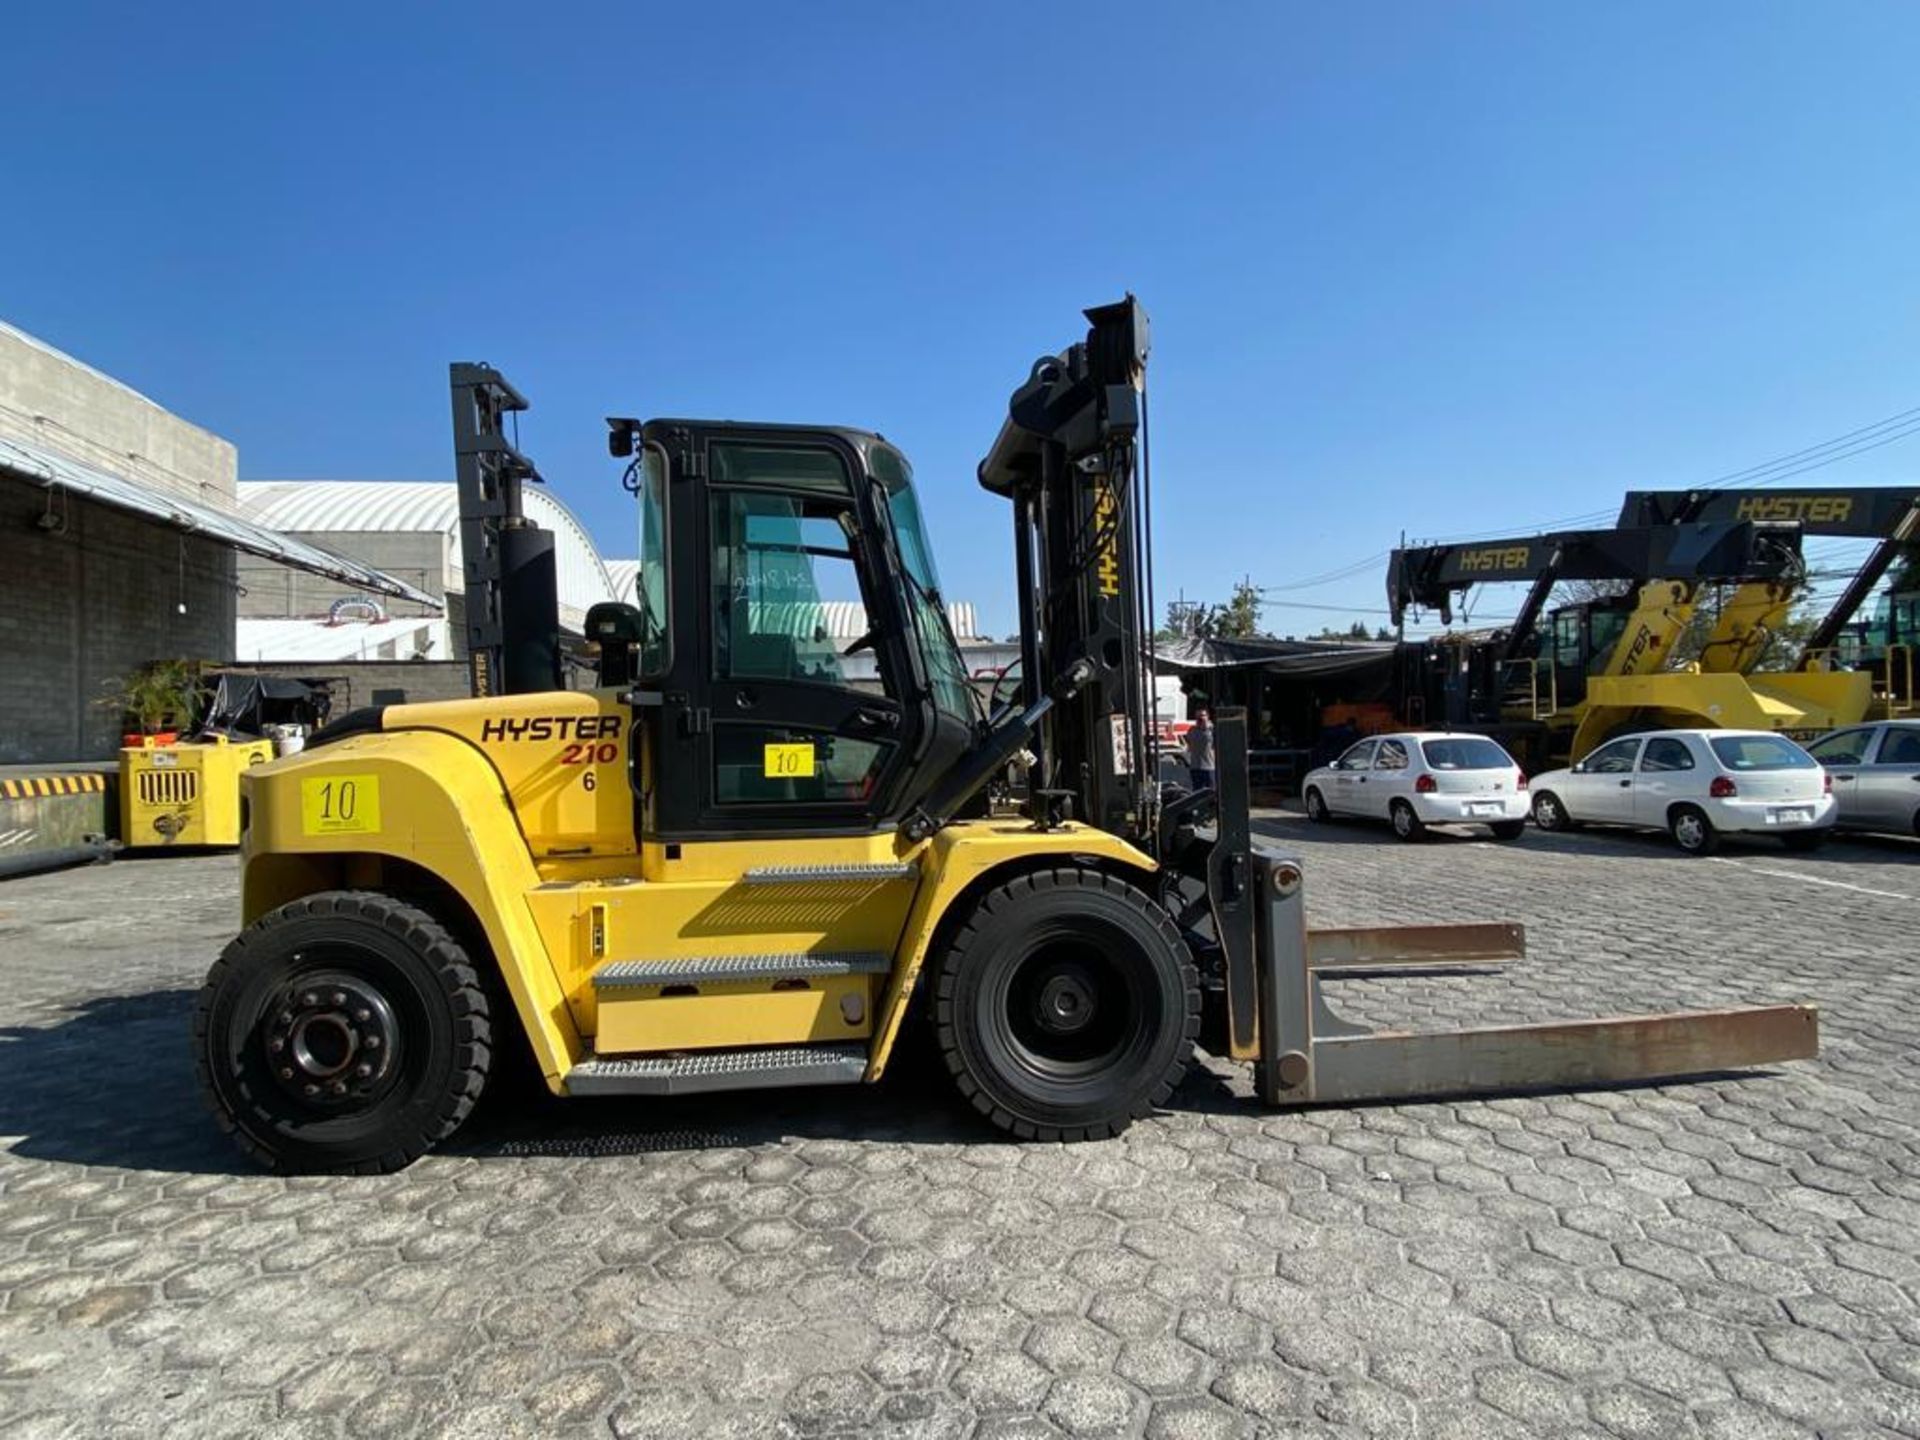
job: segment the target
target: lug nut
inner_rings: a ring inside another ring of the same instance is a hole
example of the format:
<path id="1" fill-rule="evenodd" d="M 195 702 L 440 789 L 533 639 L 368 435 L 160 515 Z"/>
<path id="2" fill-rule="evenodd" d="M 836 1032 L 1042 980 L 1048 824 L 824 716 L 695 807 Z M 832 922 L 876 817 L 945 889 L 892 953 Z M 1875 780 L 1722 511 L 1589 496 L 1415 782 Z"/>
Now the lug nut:
<path id="1" fill-rule="evenodd" d="M 284 1048 L 285 1043 L 283 1039 L 276 1037 L 270 1043 L 270 1051 L 276 1054 L 280 1053 Z"/>
<path id="2" fill-rule="evenodd" d="M 344 993 L 335 991 L 330 998 L 330 1003 L 336 1006 L 341 1006 L 345 1004 L 346 1000 Z"/>
<path id="3" fill-rule="evenodd" d="M 330 1088 L 333 1094 L 338 1095 L 344 1094 L 346 1089 L 344 1082 L 334 1081 Z"/>
<path id="4" fill-rule="evenodd" d="M 315 1006 L 318 1002 L 317 994 L 309 992 L 305 994 L 301 997 L 301 1003 L 306 1006 Z"/>
<path id="5" fill-rule="evenodd" d="M 280 1072 L 280 1077 L 284 1080 L 290 1080 L 293 1076 L 293 1072 L 291 1068 L 282 1068 Z"/>
<path id="6" fill-rule="evenodd" d="M 370 1020 L 372 1012 L 368 1009 L 363 1007 L 355 1011 L 355 1017 L 356 1021 L 364 1023 Z"/>
<path id="7" fill-rule="evenodd" d="M 363 1063 L 357 1067 L 356 1072 L 358 1076 L 363 1078 L 370 1077 L 372 1072 L 372 1068 L 369 1064 Z"/>
<path id="8" fill-rule="evenodd" d="M 368 1049 L 379 1049 L 382 1043 L 381 1037 L 374 1035 L 366 1038 L 365 1044 Z"/>
<path id="9" fill-rule="evenodd" d="M 316 1096 L 319 1092 L 319 1087 L 315 1084 L 309 1083 L 304 1086 L 304 1093 L 309 1096 Z"/>

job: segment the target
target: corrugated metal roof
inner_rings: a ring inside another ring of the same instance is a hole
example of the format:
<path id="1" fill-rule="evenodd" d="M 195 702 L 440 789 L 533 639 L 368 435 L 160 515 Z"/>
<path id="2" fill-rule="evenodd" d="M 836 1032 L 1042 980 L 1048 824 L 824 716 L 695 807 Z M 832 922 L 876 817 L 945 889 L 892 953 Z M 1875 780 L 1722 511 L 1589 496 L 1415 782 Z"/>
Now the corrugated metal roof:
<path id="1" fill-rule="evenodd" d="M 380 594 L 402 598 L 439 609 L 438 601 L 402 581 L 365 564 L 279 532 L 255 519 L 90 466 L 22 441 L 0 438 L 0 470 L 43 488 L 61 489 L 293 567 L 332 578 Z"/>
<path id="2" fill-rule="evenodd" d="M 638 559 L 608 559 L 604 561 L 613 589 L 614 599 L 628 603 L 634 603 L 639 566 Z"/>
<path id="3" fill-rule="evenodd" d="M 451 481 L 376 481 L 307 480 L 239 483 L 239 497 L 247 513 L 261 523 L 294 533 L 437 533 L 448 537 L 448 588 L 462 589 L 457 487 Z M 578 631 L 588 607 L 620 594 L 585 527 L 550 491 L 531 484 L 522 489 L 526 516 L 555 535 L 559 599 L 563 617 Z"/>
<path id="4" fill-rule="evenodd" d="M 797 602 L 770 602 L 755 607 L 754 626 L 759 632 L 783 634 L 801 639 L 813 638 L 817 632 L 836 642 L 850 642 L 864 636 L 869 628 L 864 607 L 860 602 L 829 601 L 820 603 Z M 970 602 L 953 602 L 946 607 L 956 638 L 964 642 L 974 638 L 974 610 Z"/>
<path id="5" fill-rule="evenodd" d="M 447 620 L 411 618 L 374 623 L 358 622 L 331 625 L 319 620 L 242 618 L 237 622 L 236 659 L 243 661 L 278 661 L 323 662 L 382 659 L 407 660 L 424 657 L 439 660 L 453 659 Z"/>

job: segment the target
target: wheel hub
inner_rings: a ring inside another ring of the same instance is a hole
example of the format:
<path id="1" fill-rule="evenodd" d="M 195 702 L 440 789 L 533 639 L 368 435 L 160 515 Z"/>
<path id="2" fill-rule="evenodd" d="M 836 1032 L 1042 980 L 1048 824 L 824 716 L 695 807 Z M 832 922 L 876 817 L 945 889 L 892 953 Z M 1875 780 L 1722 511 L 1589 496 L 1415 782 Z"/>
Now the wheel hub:
<path id="1" fill-rule="evenodd" d="M 1047 978 L 1041 986 L 1036 1001 L 1036 1020 L 1044 1030 L 1057 1035 L 1072 1035 L 1084 1030 L 1093 1019 L 1097 1009 L 1097 996 L 1084 974 L 1061 972 Z"/>
<path id="2" fill-rule="evenodd" d="M 327 1107 L 346 1106 L 374 1095 L 393 1070 L 399 1030 L 390 1004 L 379 990 L 360 977 L 324 974 L 309 976 L 283 994 L 268 1020 L 263 1038 L 269 1070 L 282 1088 L 306 1104 Z"/>

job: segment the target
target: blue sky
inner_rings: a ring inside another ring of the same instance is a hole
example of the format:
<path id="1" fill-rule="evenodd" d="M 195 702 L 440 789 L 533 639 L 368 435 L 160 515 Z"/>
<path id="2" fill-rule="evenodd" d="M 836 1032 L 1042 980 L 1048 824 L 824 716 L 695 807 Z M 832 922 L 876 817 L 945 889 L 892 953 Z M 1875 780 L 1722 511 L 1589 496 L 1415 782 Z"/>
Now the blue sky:
<path id="1" fill-rule="evenodd" d="M 1335 582 L 1276 592 L 1267 625 L 1300 634 L 1383 606 L 1381 553 L 1398 538 L 1487 531 L 1612 510 L 1628 486 L 1699 483 L 1920 404 L 1920 103 L 1913 79 L 1920 8 L 1890 4 L 1105 5 L 515 6 L 99 6 L 67 2 L 10 16 L 0 111 L 0 314 L 237 442 L 244 478 L 424 478 L 450 474 L 445 362 L 470 357 L 498 364 L 535 402 L 522 441 L 611 556 L 632 553 L 631 513 L 603 444 L 603 414 L 687 414 L 842 423 L 881 429 L 915 459 L 950 597 L 973 600 L 995 634 L 1013 624 L 1007 515 L 972 474 L 1031 358 L 1078 336 L 1080 308 L 1135 290 L 1155 319 L 1153 399 L 1160 595 L 1220 600 L 1243 574 L 1274 588 L 1354 566 Z M 1829 484 L 1912 480 L 1920 437 L 1810 475 Z"/>

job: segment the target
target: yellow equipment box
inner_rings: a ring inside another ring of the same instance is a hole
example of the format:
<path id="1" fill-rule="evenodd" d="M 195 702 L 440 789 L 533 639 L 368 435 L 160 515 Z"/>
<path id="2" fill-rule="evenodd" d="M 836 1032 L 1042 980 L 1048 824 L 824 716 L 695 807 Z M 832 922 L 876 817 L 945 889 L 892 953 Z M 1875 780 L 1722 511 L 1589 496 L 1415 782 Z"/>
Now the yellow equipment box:
<path id="1" fill-rule="evenodd" d="M 274 758 L 271 740 L 232 743 L 218 738 L 204 742 L 121 749 L 120 803 L 121 839 L 126 847 L 205 846 L 237 846 L 240 838 L 240 773 Z"/>

